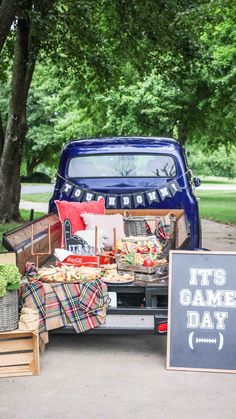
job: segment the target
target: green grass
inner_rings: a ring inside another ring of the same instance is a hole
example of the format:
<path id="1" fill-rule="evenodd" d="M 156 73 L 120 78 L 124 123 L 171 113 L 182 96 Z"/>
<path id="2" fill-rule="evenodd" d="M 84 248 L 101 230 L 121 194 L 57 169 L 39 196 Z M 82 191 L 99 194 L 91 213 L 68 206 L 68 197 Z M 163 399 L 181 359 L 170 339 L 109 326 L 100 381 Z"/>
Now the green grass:
<path id="1" fill-rule="evenodd" d="M 236 191 L 197 191 L 196 194 L 200 199 L 199 203 L 200 213 L 200 217 L 203 218 L 223 223 L 228 224 L 236 225 Z"/>
<path id="2" fill-rule="evenodd" d="M 6 250 L 2 245 L 2 239 L 3 233 L 7 232 L 16 228 L 23 224 L 21 223 L 9 223 L 5 224 L 0 224 L 0 252 L 6 252 Z M 30 211 L 28 210 L 20 210 L 21 216 L 25 222 L 29 221 L 30 215 Z M 34 215 L 34 219 L 36 219 L 44 215 L 46 215 L 40 212 L 35 212 Z"/>
<path id="3" fill-rule="evenodd" d="M 236 185 L 236 179 L 229 179 L 222 177 L 212 177 L 214 176 L 205 177 L 199 176 L 199 177 L 201 180 L 202 184 L 207 184 L 212 185 L 210 184 L 217 185 Z"/>
<path id="4" fill-rule="evenodd" d="M 31 202 L 35 202 L 48 203 L 50 198 L 52 197 L 52 192 L 47 192 L 49 193 L 42 193 L 26 194 L 22 194 L 21 196 L 21 200 L 29 201 Z"/>

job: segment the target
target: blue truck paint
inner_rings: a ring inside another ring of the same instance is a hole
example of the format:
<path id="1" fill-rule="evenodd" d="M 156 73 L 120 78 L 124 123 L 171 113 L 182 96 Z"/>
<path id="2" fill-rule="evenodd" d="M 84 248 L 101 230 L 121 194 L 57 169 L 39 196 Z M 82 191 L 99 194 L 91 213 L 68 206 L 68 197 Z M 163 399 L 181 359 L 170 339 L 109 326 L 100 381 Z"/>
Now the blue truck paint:
<path id="1" fill-rule="evenodd" d="M 86 189 L 90 189 L 96 192 L 108 194 L 117 194 L 132 193 L 154 189 L 163 185 L 170 180 L 177 179 L 183 191 L 177 194 L 173 197 L 167 198 L 162 202 L 155 202 L 150 205 L 146 202 L 146 208 L 171 209 L 184 209 L 189 227 L 190 237 L 187 245 L 187 249 L 192 250 L 201 247 L 200 223 L 197 199 L 193 192 L 189 178 L 186 157 L 183 147 L 175 140 L 167 138 L 149 137 L 112 137 L 87 140 L 79 140 L 73 141 L 67 144 L 62 151 L 58 172 L 61 177 L 58 176 L 57 179 L 54 192 L 49 204 L 49 211 L 55 211 L 54 199 L 58 199 L 71 200 L 66 195 L 59 193 L 64 182 L 63 178 L 67 180 L 67 170 L 70 159 L 77 156 L 96 155 L 102 159 L 102 154 L 130 153 L 141 154 L 155 154 L 171 155 L 175 160 L 177 172 L 175 177 L 167 178 L 150 177 L 142 178 L 132 177 L 126 178 L 72 178 L 70 179 L 74 184 Z M 118 208 L 120 208 L 118 201 Z"/>

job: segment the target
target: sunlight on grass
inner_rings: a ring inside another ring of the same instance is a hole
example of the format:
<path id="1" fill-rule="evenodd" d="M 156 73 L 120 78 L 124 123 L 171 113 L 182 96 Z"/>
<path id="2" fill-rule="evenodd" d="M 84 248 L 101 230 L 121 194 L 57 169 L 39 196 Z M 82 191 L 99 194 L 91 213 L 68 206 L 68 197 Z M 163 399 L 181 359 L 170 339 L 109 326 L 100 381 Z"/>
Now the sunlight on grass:
<path id="1" fill-rule="evenodd" d="M 215 177 L 211 176 L 207 177 L 199 176 L 201 180 L 202 184 L 217 185 L 236 185 L 236 179 L 229 179 L 222 177 Z"/>
<path id="2" fill-rule="evenodd" d="M 34 202 L 48 203 L 50 199 L 52 196 L 52 192 L 48 192 L 47 194 L 46 192 L 44 193 L 26 194 L 22 194 L 21 196 L 21 200 L 27 201 Z"/>
<path id="3" fill-rule="evenodd" d="M 200 199 L 199 203 L 200 213 L 200 217 L 228 224 L 236 225 L 236 191 L 197 191 L 196 194 Z"/>

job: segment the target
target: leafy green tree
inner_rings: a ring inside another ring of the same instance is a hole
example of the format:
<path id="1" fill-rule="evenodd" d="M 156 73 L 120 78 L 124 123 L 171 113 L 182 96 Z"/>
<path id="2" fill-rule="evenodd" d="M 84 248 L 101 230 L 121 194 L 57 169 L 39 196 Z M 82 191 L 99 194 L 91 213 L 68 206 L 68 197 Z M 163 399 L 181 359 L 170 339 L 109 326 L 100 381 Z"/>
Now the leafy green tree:
<path id="1" fill-rule="evenodd" d="M 70 138 L 120 134 L 166 135 L 175 136 L 184 144 L 186 140 L 197 141 L 206 146 L 233 142 L 235 133 L 235 23 L 236 9 L 235 2 L 228 0 L 171 0 L 167 2 L 162 0 L 118 0 L 66 0 L 36 0 L 12 1 L 0 0 L 0 50 L 1 54 L 0 75 L 2 79 L 10 72 L 12 81 L 9 93 L 5 87 L 0 87 L 6 96 L 0 100 L 2 111 L 0 121 L 0 221 L 19 218 L 20 180 L 20 166 L 24 155 L 29 173 L 43 160 L 50 165 L 62 144 Z M 14 43 L 13 65 L 11 70 L 11 50 Z M 8 112 L 4 103 L 7 95 L 9 100 Z"/>

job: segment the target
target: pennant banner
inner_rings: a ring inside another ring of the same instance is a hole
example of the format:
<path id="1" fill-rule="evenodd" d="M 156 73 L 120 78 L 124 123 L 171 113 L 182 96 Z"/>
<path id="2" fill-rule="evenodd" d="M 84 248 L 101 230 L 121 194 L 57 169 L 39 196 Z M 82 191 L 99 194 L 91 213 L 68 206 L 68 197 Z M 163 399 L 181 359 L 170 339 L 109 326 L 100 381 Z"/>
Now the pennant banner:
<path id="1" fill-rule="evenodd" d="M 72 193 L 71 198 L 75 198 L 78 201 L 82 201 L 83 196 L 84 194 L 84 190 L 81 188 L 77 186 L 75 186 Z"/>
<path id="2" fill-rule="evenodd" d="M 114 209 L 117 208 L 118 196 L 116 195 L 108 195 L 107 197 L 106 204 L 106 208 L 110 209 Z"/>
<path id="3" fill-rule="evenodd" d="M 181 192 L 182 190 L 177 180 L 174 180 L 168 183 L 168 187 L 171 192 L 174 197 L 177 192 Z"/>
<path id="4" fill-rule="evenodd" d="M 88 201 L 94 200 L 95 194 L 95 192 L 91 191 L 85 191 L 84 194 L 84 199 L 82 199 L 86 202 L 90 202 Z"/>
<path id="5" fill-rule="evenodd" d="M 131 194 L 107 194 L 101 193 L 86 189 L 76 185 L 69 181 L 65 181 L 60 190 L 60 193 L 65 195 L 79 202 L 88 202 L 92 200 L 98 201 L 100 198 L 104 198 L 106 204 L 106 208 L 110 209 L 114 209 L 118 207 L 119 203 L 122 209 L 128 209 L 141 207 L 145 207 L 147 203 L 149 205 L 155 202 L 163 202 L 166 198 L 170 198 L 174 197 L 177 193 L 183 191 L 177 179 L 175 179 L 165 184 L 160 186 L 155 189 L 143 191 Z"/>
<path id="6" fill-rule="evenodd" d="M 66 181 L 62 186 L 62 187 L 59 192 L 62 193 L 63 193 L 68 197 L 69 197 L 74 187 L 74 186 L 72 182 Z"/>
<path id="7" fill-rule="evenodd" d="M 121 201 L 121 208 L 124 209 L 128 209 L 132 208 L 131 199 L 131 195 L 129 194 L 125 195 L 121 195 L 120 197 Z"/>
<path id="8" fill-rule="evenodd" d="M 148 201 L 149 206 L 150 205 L 154 202 L 159 202 L 159 199 L 157 194 L 157 190 L 153 190 L 153 191 L 146 192 L 146 196 Z"/>
<path id="9" fill-rule="evenodd" d="M 137 193 L 133 195 L 134 205 L 135 209 L 136 208 L 140 206 L 145 207 L 145 194 L 143 193 Z"/>
<path id="10" fill-rule="evenodd" d="M 165 186 L 161 188 L 158 188 L 158 190 L 161 200 L 164 201 L 166 197 L 171 197 L 172 195 L 168 187 L 169 186 Z"/>

